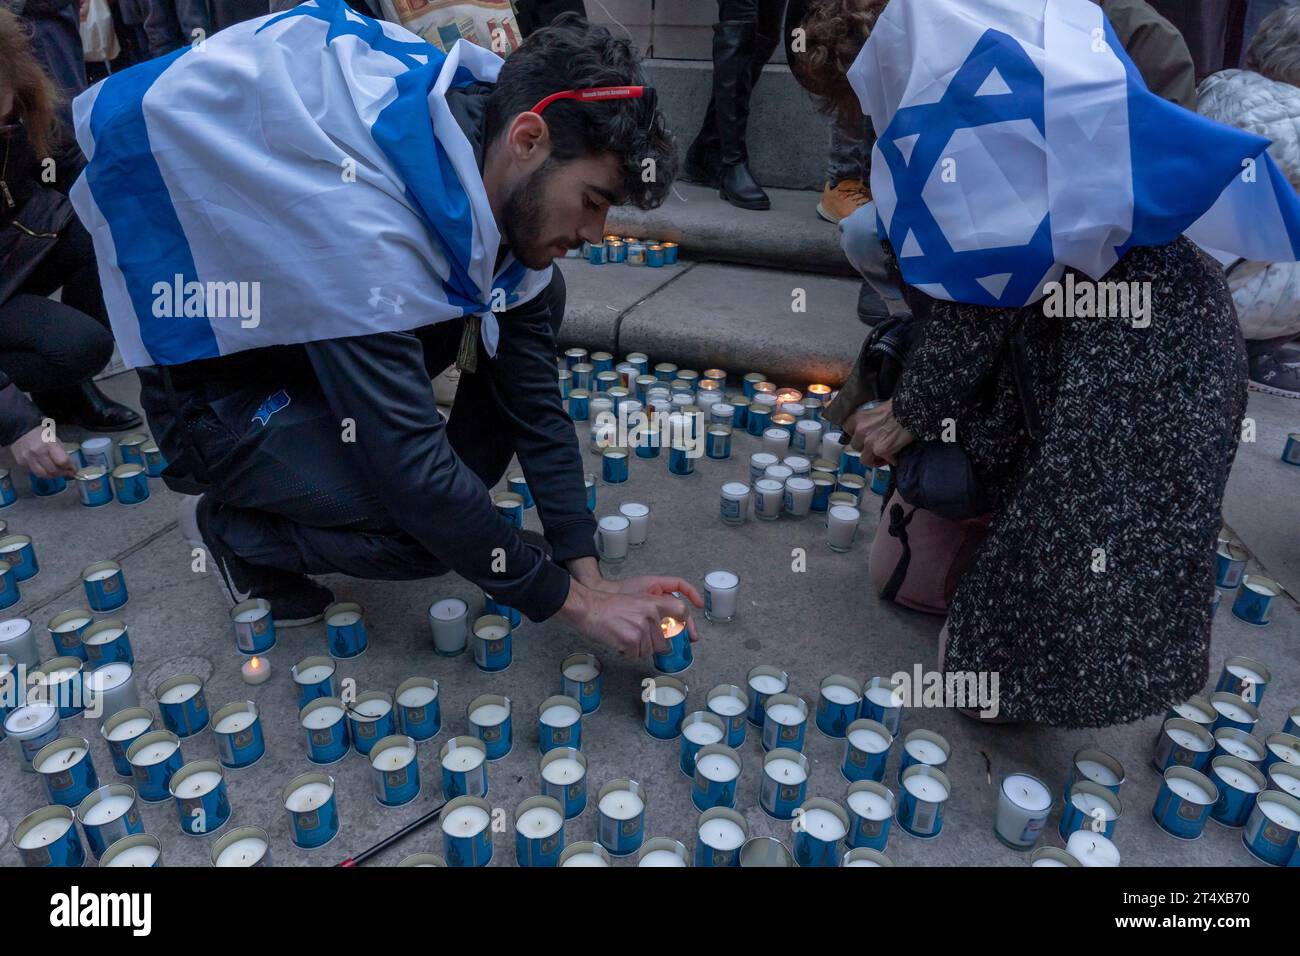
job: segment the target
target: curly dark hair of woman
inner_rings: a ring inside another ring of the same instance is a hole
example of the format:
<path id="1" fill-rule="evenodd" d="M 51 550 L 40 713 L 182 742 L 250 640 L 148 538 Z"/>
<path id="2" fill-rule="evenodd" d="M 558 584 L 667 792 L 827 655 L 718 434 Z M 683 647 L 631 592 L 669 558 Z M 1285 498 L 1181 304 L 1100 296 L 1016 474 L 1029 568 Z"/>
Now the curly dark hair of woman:
<path id="1" fill-rule="evenodd" d="M 31 37 L 22 20 L 0 3 L 0 91 L 7 90 L 13 94 L 15 111 L 25 128 L 29 141 L 38 156 L 44 157 L 50 154 L 57 127 L 56 111 L 62 100 L 53 83 L 43 70 L 31 46 Z M 6 122 L 6 117 L 0 116 L 0 123 Z"/>
<path id="2" fill-rule="evenodd" d="M 847 74 L 889 0 L 812 0 L 801 26 L 804 31 L 804 48 L 801 53 L 797 48 L 789 60 L 792 73 L 801 86 L 816 98 L 820 111 L 831 116 L 857 116 L 860 109 L 858 99 L 850 85 Z"/>
<path id="3" fill-rule="evenodd" d="M 646 85 L 638 53 L 627 40 L 615 38 L 607 29 L 566 13 L 545 28 L 535 32 L 505 61 L 488 102 L 485 124 L 488 143 L 504 133 L 515 116 L 529 110 L 549 94 L 569 90 L 608 86 Z M 676 145 L 653 96 L 595 102 L 556 101 L 547 107 L 543 117 L 549 129 L 553 160 L 565 161 L 612 152 L 619 156 L 625 200 L 643 209 L 654 209 L 664 202 L 678 167 Z"/>

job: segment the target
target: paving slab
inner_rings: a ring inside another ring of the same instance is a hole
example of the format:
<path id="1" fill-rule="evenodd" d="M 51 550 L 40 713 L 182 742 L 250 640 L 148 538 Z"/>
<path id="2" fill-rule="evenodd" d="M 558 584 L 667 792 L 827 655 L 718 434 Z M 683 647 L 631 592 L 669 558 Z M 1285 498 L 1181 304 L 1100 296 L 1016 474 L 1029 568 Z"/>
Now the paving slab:
<path id="1" fill-rule="evenodd" d="M 278 792 L 293 776 L 309 770 L 289 667 L 304 656 L 326 652 L 323 625 L 280 631 L 268 683 L 253 688 L 242 683 L 226 608 L 214 582 L 191 570 L 189 550 L 160 507 L 154 533 L 128 522 L 106 535 L 97 515 L 59 509 L 31 511 L 29 529 L 40 543 L 67 537 L 69 568 L 109 553 L 120 554 L 132 597 L 122 612 L 131 630 L 141 702 L 155 710 L 150 688 L 174 673 L 196 671 L 206 678 L 210 706 L 251 698 L 260 708 L 269 752 L 253 767 L 226 772 L 233 813 L 228 827 L 253 823 L 267 829 L 278 865 L 331 865 L 392 833 L 440 802 L 437 750 L 451 735 L 467 733 L 466 706 L 477 693 L 496 692 L 512 698 L 515 747 L 489 767 L 489 802 L 511 822 L 516 805 L 538 791 L 537 707 L 559 688 L 560 661 L 586 643 L 556 622 L 525 623 L 517 630 L 512 667 L 493 676 L 478 671 L 468 657 L 446 658 L 434 655 L 425 612 L 435 598 L 461 596 L 476 614 L 482 603 L 476 589 L 454 575 L 418 582 L 366 582 L 338 577 L 324 578 L 340 599 L 358 600 L 365 608 L 370 647 L 362 657 L 339 663 L 339 677 L 354 680 L 358 690 L 392 690 L 409 675 L 425 674 L 441 682 L 441 734 L 418 748 L 423 791 L 412 805 L 386 810 L 375 801 L 367 762 L 354 752 L 326 770 L 335 777 L 342 830 L 327 848 L 309 851 L 293 848 Z M 758 440 L 738 434 L 731 461 L 700 460 L 690 478 L 670 476 L 664 459 L 632 459 L 629 482 L 598 485 L 597 514 L 612 513 L 622 500 L 640 500 L 652 508 L 648 541 L 607 576 L 673 572 L 696 583 L 717 567 L 735 571 L 742 581 L 738 617 L 728 625 L 700 620 L 694 665 L 684 674 L 691 710 L 702 708 L 709 687 L 743 682 L 750 667 L 765 662 L 788 670 L 792 689 L 812 704 L 822 677 L 839 672 L 863 678 L 934 667 L 939 620 L 882 603 L 866 588 L 867 554 L 879 499 L 867 496 L 859 537 L 850 553 L 831 553 L 817 517 L 725 527 L 717 518 L 720 484 L 744 476 Z M 950 710 L 909 708 L 902 727 L 937 730 L 953 744 L 948 773 L 955 787 L 939 838 L 918 840 L 895 828 L 886 851 L 900 865 L 1025 865 L 1026 856 L 1003 847 L 992 834 L 998 780 L 1009 771 L 1030 771 L 1059 789 L 1076 749 L 1094 744 L 1117 756 L 1128 770 L 1116 842 L 1127 866 L 1257 865 L 1241 846 L 1239 833 L 1210 824 L 1201 840 L 1188 844 L 1163 834 L 1149 818 L 1159 779 L 1148 765 L 1159 718 L 1093 731 L 975 724 Z M 604 665 L 604 703 L 582 722 L 593 804 L 564 828 L 567 842 L 595 837 L 594 791 L 607 780 L 631 775 L 649 790 L 647 836 L 674 837 L 693 851 L 697 812 L 690 803 L 691 783 L 678 771 L 679 743 L 652 740 L 642 728 L 641 681 L 655 674 L 647 663 L 624 661 L 597 648 Z M 1300 615 L 1289 601 L 1276 608 L 1271 626 L 1256 630 L 1221 609 L 1215 623 L 1211 674 L 1232 653 L 1246 653 L 1271 665 L 1274 678 L 1261 708 L 1263 729 L 1276 730 L 1300 696 Z M 41 783 L 20 770 L 12 741 L 0 748 L 0 865 L 19 863 L 7 836 L 24 814 L 46 803 Z M 171 804 L 144 807 L 146 830 L 162 839 L 165 865 L 206 865 L 215 836 L 194 838 L 181 833 Z M 752 727 L 743 747 L 738 806 L 754 833 L 790 841 L 790 824 L 767 817 L 757 806 L 762 749 Z M 809 727 L 805 752 L 813 765 L 808 794 L 842 801 L 847 785 L 839 770 L 844 745 Z M 63 731 L 87 736 L 102 781 L 118 780 L 93 721 L 73 717 Z M 373 860 L 374 865 L 391 865 L 410 853 L 443 849 L 437 827 L 418 833 Z M 67 574 L 45 597 L 46 609 L 80 598 L 79 581 Z M 216 756 L 212 735 L 208 729 L 182 743 L 185 759 Z M 514 865 L 513 831 L 495 833 L 493 865 Z M 134 375 L 123 375 L 108 384 L 117 397 L 133 394 Z M 588 469 L 598 471 L 585 426 L 578 431 Z M 1055 845 L 1059 802 L 1042 843 Z M 885 781 L 896 790 L 897 755 L 891 756 Z M 535 511 L 528 512 L 527 526 L 539 528 Z M 150 502 L 170 504 L 158 489 Z"/>
<path id="2" fill-rule="evenodd" d="M 693 264 L 685 263 L 657 268 L 645 268 L 613 263 L 597 266 L 577 257 L 558 260 L 556 264 L 564 276 L 567 290 L 566 310 L 558 339 L 562 347 L 582 346 L 595 350 L 616 351 L 619 322 L 627 312 L 691 268 Z"/>

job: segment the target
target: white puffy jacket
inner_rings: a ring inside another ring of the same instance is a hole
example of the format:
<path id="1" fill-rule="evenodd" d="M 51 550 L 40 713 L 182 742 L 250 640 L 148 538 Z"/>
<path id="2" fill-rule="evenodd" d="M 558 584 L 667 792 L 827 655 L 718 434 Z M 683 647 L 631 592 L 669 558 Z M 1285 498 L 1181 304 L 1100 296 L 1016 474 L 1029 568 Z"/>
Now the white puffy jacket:
<path id="1" fill-rule="evenodd" d="M 1252 71 L 1228 69 L 1207 77 L 1198 87 L 1198 111 L 1207 117 L 1269 138 L 1273 142 L 1268 151 L 1296 189 L 1300 192 L 1300 87 L 1272 80 Z M 1248 339 L 1263 339 L 1300 334 L 1300 263 L 1288 262 L 1272 263 L 1243 261 L 1229 268 L 1229 280 L 1244 336 Z"/>

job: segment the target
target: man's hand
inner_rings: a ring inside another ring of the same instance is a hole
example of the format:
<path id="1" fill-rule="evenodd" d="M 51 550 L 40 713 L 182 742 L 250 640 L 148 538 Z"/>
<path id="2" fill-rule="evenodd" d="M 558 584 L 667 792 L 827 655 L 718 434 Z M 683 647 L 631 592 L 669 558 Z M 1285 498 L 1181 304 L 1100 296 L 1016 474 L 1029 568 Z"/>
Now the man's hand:
<path id="1" fill-rule="evenodd" d="M 634 594 L 671 595 L 676 592 L 684 596 L 697 608 L 703 608 L 703 599 L 698 590 L 684 580 L 676 577 L 648 575 L 616 580 L 602 579 L 597 588 L 608 593 L 633 595 Z M 693 616 L 687 607 L 685 617 L 691 642 L 699 641 Z M 680 620 L 682 616 L 672 615 Z"/>
<path id="2" fill-rule="evenodd" d="M 661 622 L 664 617 L 687 619 L 689 611 L 687 603 L 669 593 L 623 593 L 590 587 L 572 578 L 569 594 L 557 617 L 584 636 L 615 649 L 622 656 L 645 658 L 667 649 L 668 643 L 663 636 Z M 648 580 L 686 584 L 674 578 L 657 578 Z"/>
<path id="3" fill-rule="evenodd" d="M 914 440 L 914 436 L 895 419 L 892 413 L 892 400 L 888 400 L 874 407 L 853 413 L 845 422 L 846 433 L 851 427 L 850 448 L 861 451 L 863 463 L 869 467 L 875 467 L 883 463 L 896 464 L 898 453 Z"/>
<path id="4" fill-rule="evenodd" d="M 68 477 L 75 478 L 77 470 L 59 442 L 48 442 L 43 439 L 44 426 L 37 426 L 20 437 L 9 447 L 17 466 L 40 478 Z"/>

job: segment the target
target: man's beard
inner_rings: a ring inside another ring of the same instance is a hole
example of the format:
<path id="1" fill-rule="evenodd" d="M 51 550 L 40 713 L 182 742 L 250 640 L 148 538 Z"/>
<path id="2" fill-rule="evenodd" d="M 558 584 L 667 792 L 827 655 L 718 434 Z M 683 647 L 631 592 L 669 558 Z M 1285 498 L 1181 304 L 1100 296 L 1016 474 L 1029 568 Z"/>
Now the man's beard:
<path id="1" fill-rule="evenodd" d="M 553 257 L 548 255 L 541 236 L 543 225 L 542 198 L 551 170 L 551 161 L 549 158 L 511 193 L 504 208 L 504 232 L 507 243 L 514 256 L 527 267 L 534 270 L 544 269 L 552 264 Z"/>

